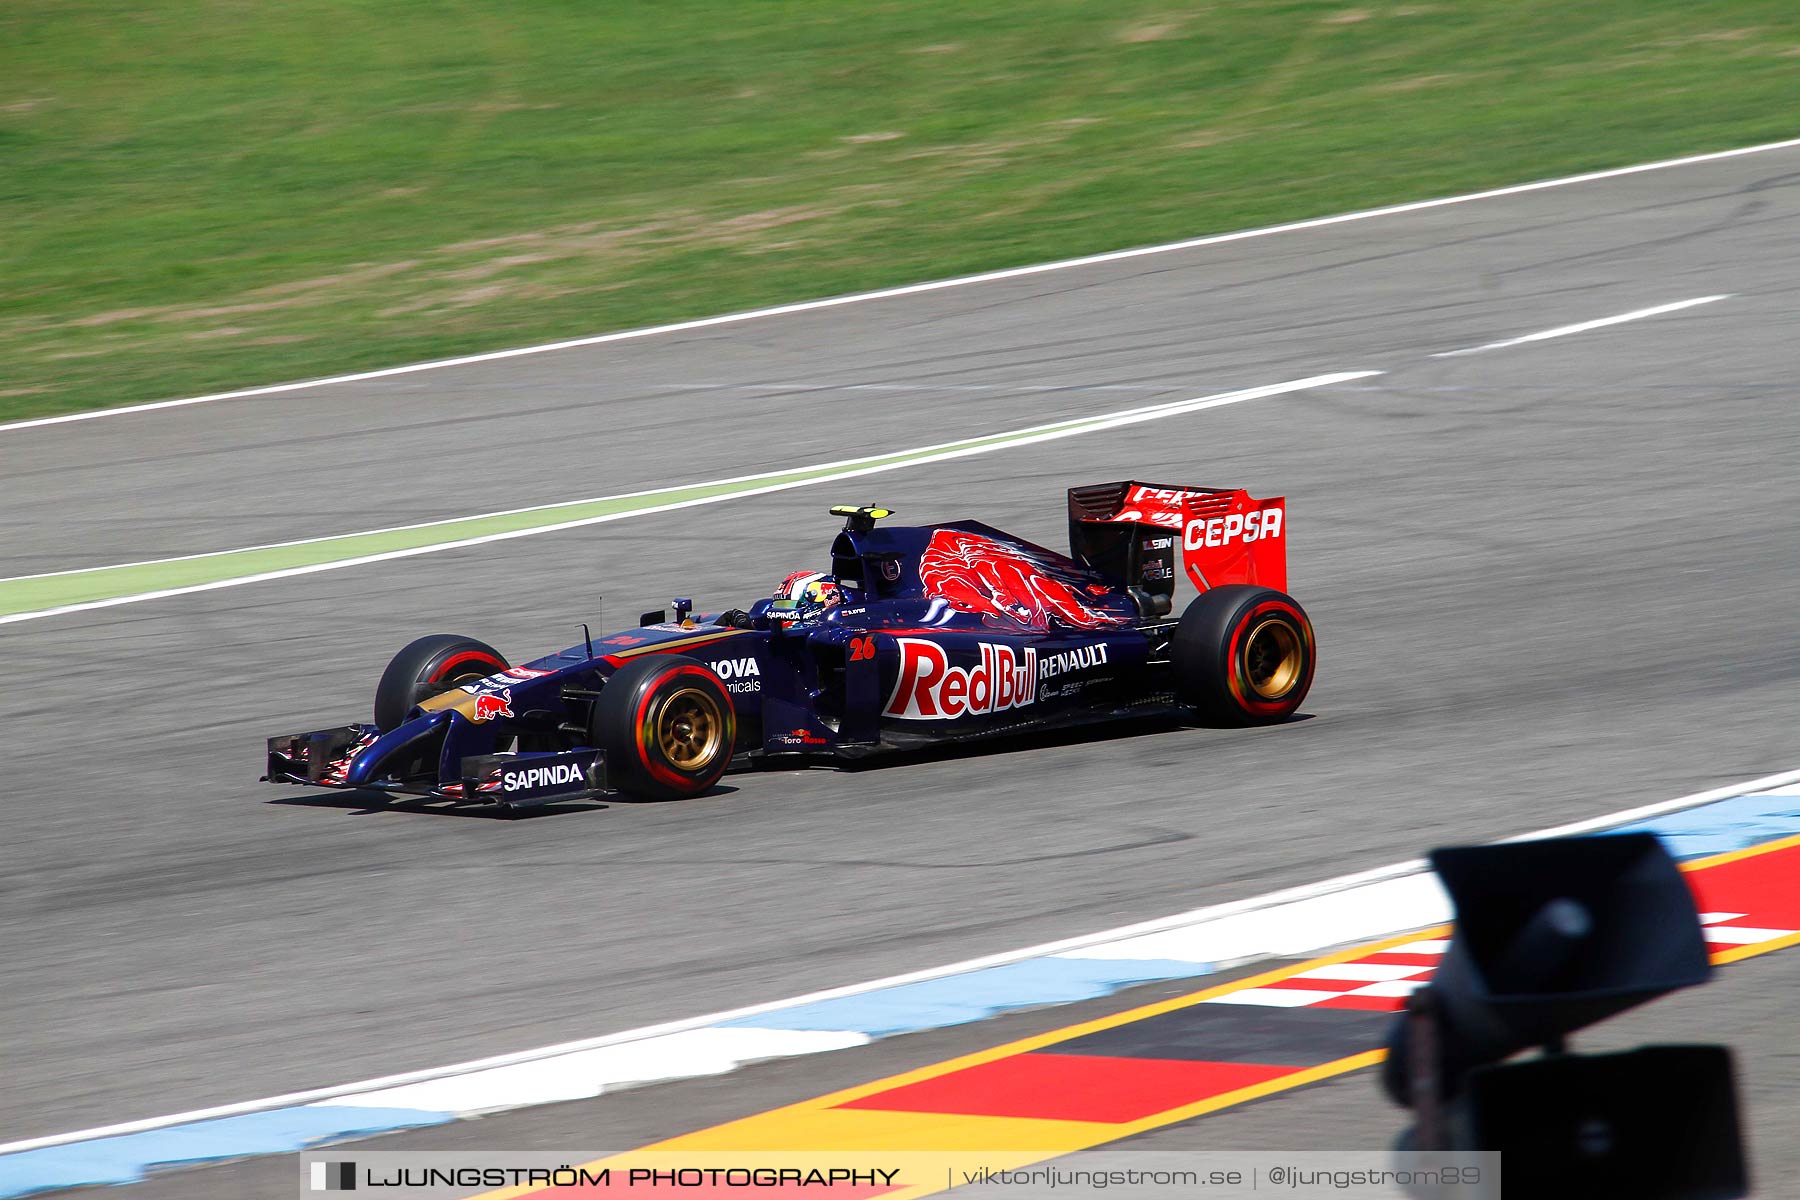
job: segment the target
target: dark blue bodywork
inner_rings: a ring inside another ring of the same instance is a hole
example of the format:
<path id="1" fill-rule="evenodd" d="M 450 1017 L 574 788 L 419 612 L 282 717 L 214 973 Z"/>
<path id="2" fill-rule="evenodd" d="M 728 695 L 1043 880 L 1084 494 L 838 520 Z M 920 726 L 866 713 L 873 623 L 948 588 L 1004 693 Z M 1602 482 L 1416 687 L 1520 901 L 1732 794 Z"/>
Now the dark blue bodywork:
<path id="1" fill-rule="evenodd" d="M 1167 665 L 1173 622 L 1125 579 L 976 522 L 890 527 L 852 520 L 832 544 L 830 569 L 839 581 L 843 603 L 807 621 L 784 626 L 772 618 L 766 598 L 740 610 L 641 625 L 576 645 L 430 699 L 388 733 L 363 724 L 270 740 L 268 779 L 521 805 L 606 792 L 604 762 L 583 736 L 593 701 L 620 666 L 642 655 L 681 654 L 708 665 L 729 690 L 736 712 L 740 756 L 821 755 L 844 757 L 1177 708 Z M 580 775 L 579 785 L 524 788 L 522 768 L 542 766 L 535 779 Z"/>

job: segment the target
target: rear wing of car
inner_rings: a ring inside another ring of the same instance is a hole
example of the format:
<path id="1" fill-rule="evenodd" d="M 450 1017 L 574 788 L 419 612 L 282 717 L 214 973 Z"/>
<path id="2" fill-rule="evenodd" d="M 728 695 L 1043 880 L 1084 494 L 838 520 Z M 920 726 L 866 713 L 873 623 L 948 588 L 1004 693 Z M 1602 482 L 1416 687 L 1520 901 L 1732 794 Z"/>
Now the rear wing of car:
<path id="1" fill-rule="evenodd" d="M 1249 583 L 1287 591 L 1285 497 L 1255 499 L 1243 490 L 1122 481 L 1068 489 L 1070 544 L 1074 559 L 1124 581 L 1148 613 L 1167 614 L 1172 608 L 1177 559 L 1200 592 L 1228 583 Z"/>

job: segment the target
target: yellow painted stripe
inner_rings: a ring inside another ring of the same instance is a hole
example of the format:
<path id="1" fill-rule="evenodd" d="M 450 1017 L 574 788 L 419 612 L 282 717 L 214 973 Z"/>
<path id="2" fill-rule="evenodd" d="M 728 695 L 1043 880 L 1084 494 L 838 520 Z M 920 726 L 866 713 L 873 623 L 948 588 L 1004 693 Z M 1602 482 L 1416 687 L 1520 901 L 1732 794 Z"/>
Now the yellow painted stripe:
<path id="1" fill-rule="evenodd" d="M 1739 850 L 1726 852 L 1682 864 L 1684 871 L 1697 871 L 1749 858 L 1756 857 L 1800 846 L 1800 834 Z"/>
<path id="2" fill-rule="evenodd" d="M 1301 1070 L 1291 1074 L 1206 1099 L 1127 1123 L 1105 1126 L 1111 1133 L 1106 1142 L 1179 1122 L 1377 1064 L 1385 1058 L 1385 1049 L 1375 1049 Z"/>
<path id="3" fill-rule="evenodd" d="M 1440 936 L 1448 932 L 1448 925 L 1410 933 L 1359 946 L 1184 995 L 998 1046 L 866 1084 L 848 1088 L 807 1103 L 840 1104 L 910 1084 L 1174 1011 L 1250 988 L 1265 986 L 1315 968 L 1353 960 L 1417 940 Z"/>
<path id="4" fill-rule="evenodd" d="M 1772 853 L 1800 847 L 1800 834 L 1740 850 L 1727 852 L 1682 864 L 1685 871 L 1698 871 Z M 1710 960 L 1716 966 L 1729 964 L 1794 946 L 1800 944 L 1800 931 L 1765 942 L 1711 951 Z"/>
<path id="5" fill-rule="evenodd" d="M 733 1151 L 830 1149 L 852 1151 L 897 1151 L 920 1150 L 974 1152 L 993 1149 L 1060 1154 L 1073 1138 L 1085 1145 L 1112 1139 L 1118 1126 L 1107 1123 L 1020 1117 L 834 1108 L 817 1099 L 642 1147 L 643 1151 Z"/>
<path id="6" fill-rule="evenodd" d="M 1723 965 L 1798 945 L 1800 945 L 1800 930 L 1783 937 L 1760 943 L 1732 947 L 1711 953 L 1711 961 L 1716 965 Z"/>

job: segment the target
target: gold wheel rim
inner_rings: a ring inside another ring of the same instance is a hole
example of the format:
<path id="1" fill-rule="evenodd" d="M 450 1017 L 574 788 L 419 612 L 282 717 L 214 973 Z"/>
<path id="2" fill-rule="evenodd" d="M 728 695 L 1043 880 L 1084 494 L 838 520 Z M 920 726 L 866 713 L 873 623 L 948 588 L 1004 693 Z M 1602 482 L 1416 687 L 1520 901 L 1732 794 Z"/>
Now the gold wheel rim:
<path id="1" fill-rule="evenodd" d="M 1259 700 L 1270 702 L 1279 701 L 1293 691 L 1301 678 L 1304 662 L 1303 642 L 1298 630 L 1288 621 L 1279 617 L 1270 617 L 1254 626 L 1246 639 L 1242 656 L 1244 678 Z"/>
<path id="2" fill-rule="evenodd" d="M 715 760 L 725 737 L 725 715 L 714 697 L 696 688 L 685 688 L 674 693 L 663 703 L 654 720 L 655 737 L 664 759 L 677 770 L 688 772 L 702 770 Z"/>

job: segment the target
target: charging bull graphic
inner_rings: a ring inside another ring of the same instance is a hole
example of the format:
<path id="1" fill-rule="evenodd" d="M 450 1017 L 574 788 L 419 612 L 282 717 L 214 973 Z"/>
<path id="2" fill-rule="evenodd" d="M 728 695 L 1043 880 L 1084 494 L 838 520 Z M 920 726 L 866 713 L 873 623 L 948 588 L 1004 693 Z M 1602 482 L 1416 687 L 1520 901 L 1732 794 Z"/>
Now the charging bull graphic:
<path id="1" fill-rule="evenodd" d="M 498 717 L 514 717 L 514 713 L 510 702 L 510 687 L 495 693 L 484 694 L 476 696 L 470 719 L 476 722 L 483 722 Z"/>
<path id="2" fill-rule="evenodd" d="M 1052 615 L 1066 625 L 1084 629 L 1127 623 L 1127 619 L 1089 608 L 1077 591 L 1051 575 L 1016 548 L 979 534 L 953 529 L 936 530 L 919 562 L 920 578 L 927 594 L 940 597 L 960 611 L 997 614 L 1034 629 L 1045 630 Z"/>

